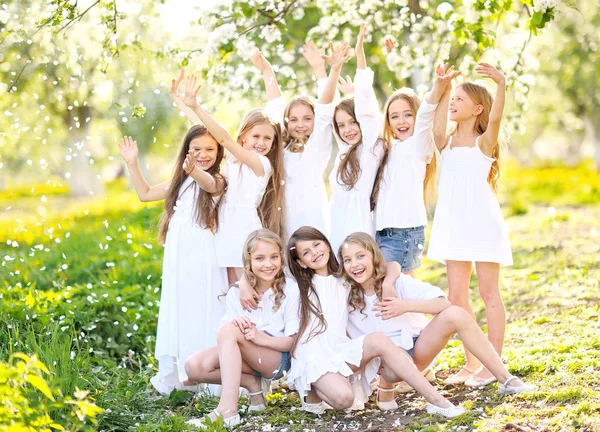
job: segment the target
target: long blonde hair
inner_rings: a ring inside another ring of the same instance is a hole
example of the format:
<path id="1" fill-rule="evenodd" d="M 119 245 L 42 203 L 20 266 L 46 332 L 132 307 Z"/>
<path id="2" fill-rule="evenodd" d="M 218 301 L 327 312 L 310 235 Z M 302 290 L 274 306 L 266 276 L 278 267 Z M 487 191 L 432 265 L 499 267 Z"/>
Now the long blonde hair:
<path id="1" fill-rule="evenodd" d="M 254 289 L 258 286 L 258 281 L 256 275 L 252 272 L 251 261 L 251 255 L 255 250 L 259 242 L 269 243 L 275 245 L 279 250 L 281 257 L 281 267 L 274 280 L 273 289 L 275 292 L 275 297 L 273 311 L 277 311 L 281 305 L 282 300 L 286 297 L 284 291 L 286 282 L 284 273 L 285 259 L 283 248 L 283 243 L 280 237 L 271 231 L 263 228 L 252 232 L 247 238 L 244 245 L 242 255 L 243 268 L 244 274 L 250 286 Z"/>
<path id="2" fill-rule="evenodd" d="M 406 101 L 416 121 L 416 117 L 421 103 L 413 90 L 409 88 L 402 88 L 394 92 L 387 100 L 384 109 L 384 124 L 382 136 L 385 142 L 385 151 L 380 163 L 375 179 L 370 202 L 372 211 L 375 209 L 388 159 L 392 141 L 396 139 L 393 129 L 390 124 L 389 111 L 391 104 L 400 99 L 402 99 Z M 437 155 L 434 148 L 433 158 L 427 165 L 423 184 L 423 188 L 425 207 L 428 208 L 430 203 L 435 200 L 436 191 Z"/>
<path id="3" fill-rule="evenodd" d="M 484 85 L 472 82 L 465 82 L 457 86 L 464 90 L 467 95 L 475 104 L 482 105 L 483 109 L 481 113 L 476 117 L 475 128 L 476 132 L 480 135 L 486 132 L 489 122 L 490 112 L 494 101 L 494 97 L 490 90 Z M 497 192 L 500 173 L 501 139 L 499 139 L 494 145 L 491 156 L 495 159 L 492 163 L 487 180 L 494 192 Z"/>
<path id="4" fill-rule="evenodd" d="M 257 210 L 263 227 L 268 229 L 279 235 L 283 235 L 283 225 L 285 208 L 284 203 L 284 187 L 283 189 L 284 175 L 282 146 L 281 129 L 279 124 L 271 119 L 262 108 L 250 109 L 242 121 L 237 137 L 237 142 L 243 146 L 243 136 L 254 127 L 258 125 L 268 124 L 272 126 L 274 130 L 274 138 L 270 151 L 266 156 L 269 160 L 272 168 L 272 172 L 260 204 Z"/>
<path id="5" fill-rule="evenodd" d="M 314 116 L 315 115 L 314 102 L 311 97 L 303 96 L 296 96 L 285 106 L 283 124 L 284 122 L 284 128 L 282 132 L 282 138 L 286 149 L 291 152 L 296 153 L 300 153 L 304 151 L 305 145 L 309 137 L 304 137 L 300 139 L 292 137 L 288 129 L 288 125 L 290 112 L 293 107 L 299 105 L 303 105 L 309 108 Z"/>
<path id="6" fill-rule="evenodd" d="M 378 246 L 373 238 L 368 234 L 361 232 L 357 232 L 347 236 L 341 245 L 338 251 L 339 260 L 343 263 L 343 258 L 342 254 L 345 243 L 353 243 L 363 248 L 372 254 L 373 258 L 373 264 L 374 270 L 373 277 L 375 281 L 375 293 L 380 302 L 382 299 L 382 284 L 386 274 L 386 262 Z M 351 287 L 348 303 L 352 308 L 351 312 L 358 309 L 363 315 L 366 305 L 362 288 L 347 272 L 342 265 L 344 281 Z"/>

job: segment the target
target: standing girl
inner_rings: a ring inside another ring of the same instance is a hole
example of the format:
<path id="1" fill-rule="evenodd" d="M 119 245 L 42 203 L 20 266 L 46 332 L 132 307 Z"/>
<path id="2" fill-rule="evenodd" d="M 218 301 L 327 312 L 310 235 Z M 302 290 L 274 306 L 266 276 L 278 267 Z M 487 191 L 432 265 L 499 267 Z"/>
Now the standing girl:
<path id="1" fill-rule="evenodd" d="M 414 279 L 409 275 L 400 275 L 395 284 L 397 298 L 382 298 L 382 283 L 386 273 L 385 259 L 375 241 L 369 236 L 363 233 L 353 233 L 344 240 L 344 247 L 339 250 L 343 260 L 344 278 L 351 288 L 349 300 L 350 314 L 347 333 L 354 339 L 375 332 L 384 332 L 395 344 L 408 352 L 419 370 L 425 370 L 445 346 L 452 335 L 457 332 L 464 343 L 493 374 L 500 382 L 498 389 L 501 394 L 514 394 L 532 390 L 534 386 L 523 383 L 507 371 L 498 355 L 487 341 L 485 336 L 471 316 L 463 309 L 450 303 L 438 287 Z M 381 402 L 378 396 L 377 403 L 382 410 L 397 408 L 391 388 L 391 401 Z M 425 312 L 436 316 L 430 321 L 424 316 Z"/>
<path id="2" fill-rule="evenodd" d="M 335 159 L 334 166 L 329 178 L 332 195 L 330 201 L 331 223 L 331 241 L 336 251 L 345 237 L 350 233 L 360 231 L 375 235 L 370 204 L 370 197 L 379 162 L 384 150 L 380 136 L 383 120 L 373 88 L 373 71 L 367 68 L 363 45 L 367 26 L 361 24 L 356 46 L 357 68 L 354 85 L 355 97 L 344 98 L 334 109 L 334 127 L 341 148 Z"/>
<path id="3" fill-rule="evenodd" d="M 196 77 L 192 75 L 186 78 L 186 86 L 183 100 L 186 105 L 191 108 L 219 143 L 229 152 L 226 159 L 227 191 L 220 215 L 220 229 L 216 234 L 217 258 L 220 267 L 228 267 L 228 275 L 230 283 L 238 281 L 242 273 L 242 252 L 244 241 L 250 232 L 263 227 L 269 229 L 277 234 L 281 234 L 284 209 L 283 193 L 283 171 L 280 126 L 269 118 L 263 110 L 257 109 L 250 110 L 243 119 L 236 140 L 209 114 L 198 104 L 197 95 L 200 85 L 196 86 Z"/>
<path id="4" fill-rule="evenodd" d="M 190 354 L 214 345 L 217 323 L 224 311 L 224 305 L 216 298 L 225 291 L 227 286 L 226 271 L 218 266 L 215 257 L 214 233 L 219 228 L 218 215 L 225 181 L 219 172 L 219 166 L 225 151 L 203 126 L 192 126 L 188 131 L 179 152 L 171 180 L 150 187 L 142 174 L 137 161 L 138 151 L 137 143 L 130 137 L 124 137 L 119 145 L 119 149 L 127 165 L 133 185 L 141 202 L 166 200 L 159 227 L 159 241 L 165 246 L 162 275 L 162 287 L 156 340 L 155 357 L 158 361 L 158 374 L 151 379 L 152 384 L 161 394 L 168 394 L 175 388 L 180 389 L 189 383 L 183 365 Z"/>
<path id="5" fill-rule="evenodd" d="M 385 118 L 383 130 L 383 138 L 385 142 L 385 151 L 378 169 L 371 197 L 371 208 L 374 212 L 376 240 L 387 262 L 396 261 L 401 265 L 404 272 L 412 275 L 420 265 L 425 242 L 425 227 L 427 223 L 427 201 L 433 194 L 435 187 L 436 163 L 432 132 L 434 116 L 437 106 L 448 81 L 458 74 L 446 65 L 437 67 L 443 74 L 437 78 L 431 91 L 427 93 L 422 104 L 412 89 L 399 89 L 388 98 L 384 108 Z"/>
<path id="6" fill-rule="evenodd" d="M 316 75 L 321 78 L 326 75 L 323 58 L 326 58 L 331 67 L 330 73 L 316 103 L 311 98 L 304 96 L 295 97 L 286 105 L 284 97 L 280 89 L 272 67 L 259 51 L 251 58 L 255 67 L 262 71 L 267 93 L 268 100 L 266 109 L 273 118 L 282 123 L 283 129 L 286 205 L 286 236 L 302 226 L 312 226 L 324 232 L 329 232 L 329 217 L 327 193 L 323 176 L 330 158 L 332 146 L 333 101 L 342 66 L 350 57 L 346 55 L 349 48 L 345 44 L 337 50 L 332 47 L 331 56 L 321 58 L 320 52 L 311 44 L 307 44 L 302 52 L 312 65 Z"/>
<path id="7" fill-rule="evenodd" d="M 263 411 L 266 407 L 261 382 L 281 378 L 290 367 L 290 350 L 295 340 L 299 325 L 299 298 L 298 287 L 293 280 L 285 278 L 283 270 L 284 265 L 283 246 L 280 237 L 268 230 L 262 229 L 250 234 L 245 243 L 243 253 L 244 276 L 261 295 L 258 309 L 250 312 L 245 311 L 241 308 L 238 287 L 229 288 L 226 299 L 226 312 L 222 319 L 217 337 L 218 345 L 195 354 L 186 362 L 185 368 L 191 380 L 204 383 L 222 384 L 222 394 L 217 408 L 202 421 L 193 419 L 192 424 L 206 429 L 207 418 L 213 421 L 222 416 L 226 427 L 237 426 L 241 421 L 238 411 L 239 386 L 247 389 L 251 398 L 249 411 Z"/>
<path id="8" fill-rule="evenodd" d="M 438 199 L 428 252 L 429 258 L 446 264 L 449 289 L 449 299 L 452 303 L 465 309 L 474 317 L 469 301 L 469 283 L 474 261 L 479 282 L 479 291 L 486 308 L 489 341 L 500 356 L 502 350 L 506 323 L 505 310 L 499 291 L 499 265 L 512 265 L 512 256 L 510 242 L 499 204 L 495 195 L 499 173 L 500 145 L 498 140 L 505 101 L 505 76 L 488 63 L 481 63 L 475 68 L 478 73 L 495 81 L 498 86 L 495 99 L 487 88 L 479 84 L 468 82 L 460 84 L 453 93 L 450 103 L 450 120 L 456 122 L 456 128 L 450 135 L 446 134 L 447 105 L 450 98 L 451 84 L 447 87 L 441 101 L 434 129 L 436 146 L 442 153 L 442 164 Z M 466 365 L 459 373 L 448 379 L 448 383 L 464 383 L 470 386 L 481 386 L 496 381 L 495 375 L 484 366 L 479 370 L 480 362 L 466 349 Z"/>
<path id="9" fill-rule="evenodd" d="M 436 391 L 414 366 L 404 351 L 397 347 L 383 332 L 373 333 L 351 340 L 346 335 L 348 316 L 347 302 L 350 289 L 336 274 L 339 270 L 339 265 L 325 236 L 313 227 L 302 227 L 291 236 L 288 247 L 290 269 L 298 284 L 300 292 L 300 323 L 297 339 L 291 350 L 293 358 L 292 366 L 287 376 L 289 387 L 298 390 L 301 399 L 310 396 L 306 402 L 313 404 L 321 399 L 336 409 L 347 409 L 353 404 L 355 397 L 360 398 L 371 393 L 370 383 L 378 372 L 392 383 L 404 379 L 428 400 L 428 413 L 438 413 L 450 418 L 459 415 L 465 410 L 454 406 Z M 348 380 L 352 376 L 354 385 Z"/>

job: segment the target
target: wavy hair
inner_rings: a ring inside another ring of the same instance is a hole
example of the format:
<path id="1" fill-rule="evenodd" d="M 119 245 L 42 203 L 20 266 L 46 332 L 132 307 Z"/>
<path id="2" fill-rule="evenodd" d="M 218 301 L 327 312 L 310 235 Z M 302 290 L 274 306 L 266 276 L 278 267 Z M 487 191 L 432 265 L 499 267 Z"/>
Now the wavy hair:
<path id="1" fill-rule="evenodd" d="M 405 100 L 409 106 L 415 120 L 421 103 L 413 90 L 409 88 L 402 88 L 394 92 L 387 100 L 384 108 L 385 118 L 382 136 L 384 141 L 384 154 L 380 162 L 375 179 L 370 199 L 371 211 L 375 209 L 387 163 L 389 158 L 392 142 L 396 139 L 393 128 L 391 126 L 389 116 L 389 111 L 391 104 L 400 99 Z M 430 202 L 435 199 L 436 191 L 436 186 L 435 181 L 437 170 L 437 155 L 434 148 L 433 159 L 427 164 L 423 186 L 425 206 L 428 207 Z"/>
<path id="2" fill-rule="evenodd" d="M 304 105 L 310 109 L 314 117 L 315 113 L 314 102 L 312 98 L 305 96 L 296 96 L 285 107 L 283 120 L 284 128 L 282 131 L 282 138 L 287 150 L 294 153 L 299 153 L 304 151 L 306 142 L 307 142 L 309 137 L 304 137 L 300 139 L 292 137 L 288 129 L 288 125 L 290 112 L 293 107 L 299 105 Z"/>
<path id="3" fill-rule="evenodd" d="M 358 151 L 359 147 L 362 143 L 362 138 L 361 141 L 351 146 L 349 150 L 344 154 L 338 168 L 336 177 L 339 184 L 341 185 L 345 185 L 348 190 L 352 189 L 360 177 L 361 171 L 358 155 Z M 337 104 L 334 110 L 333 116 L 334 120 L 333 124 L 336 135 L 341 139 L 339 128 L 335 120 L 337 112 L 342 111 L 349 115 L 358 123 L 354 112 L 355 106 L 355 102 L 353 97 L 346 97 Z"/>
<path id="4" fill-rule="evenodd" d="M 194 211 L 195 219 L 202 228 L 209 229 L 214 233 L 218 228 L 218 216 L 224 191 L 226 187 L 226 181 L 220 172 L 220 165 L 224 155 L 224 147 L 215 140 L 215 144 L 217 147 L 217 156 L 214 163 L 206 172 L 214 177 L 219 186 L 218 191 L 212 194 L 205 191 L 197 185 L 194 180 L 187 188 L 194 188 L 196 206 Z M 158 242 L 163 245 L 165 241 L 169 223 L 174 213 L 177 200 L 183 192 L 180 193 L 180 189 L 187 177 L 182 167 L 190 148 L 191 141 L 202 136 L 207 136 L 214 140 L 204 125 L 193 125 L 187 132 L 184 138 L 175 163 L 167 197 L 165 201 L 163 212 L 160 219 L 158 231 Z M 213 199 L 218 196 L 218 201 Z"/>
<path id="5" fill-rule="evenodd" d="M 283 235 L 283 225 L 285 209 L 283 184 L 284 180 L 283 155 L 282 146 L 281 128 L 279 124 L 270 118 L 263 109 L 258 108 L 248 111 L 241 123 L 237 136 L 237 142 L 243 146 L 244 135 L 257 125 L 267 124 L 273 127 L 274 133 L 274 139 L 270 150 L 266 157 L 268 158 L 272 168 L 272 173 L 268 181 L 265 192 L 259 205 L 257 211 L 263 227 L 268 229 L 279 235 Z"/>
<path id="6" fill-rule="evenodd" d="M 375 292 L 379 301 L 382 301 L 382 284 L 386 274 L 386 261 L 382 254 L 380 249 L 372 236 L 362 232 L 357 232 L 347 236 L 341 245 L 338 251 L 339 259 L 343 264 L 343 252 L 345 243 L 353 243 L 363 248 L 372 254 L 374 271 L 372 277 L 375 283 Z M 366 305 L 362 288 L 342 266 L 344 280 L 350 287 L 349 304 L 352 308 L 351 312 L 358 309 L 363 315 L 367 316 L 364 312 Z"/>
<path id="7" fill-rule="evenodd" d="M 305 342 L 326 331 L 327 327 L 327 323 L 323 316 L 319 297 L 315 289 L 313 278 L 316 273 L 313 269 L 301 267 L 298 262 L 299 258 L 297 251 L 297 243 L 300 241 L 322 241 L 327 245 L 330 251 L 330 256 L 327 264 L 327 268 L 330 274 L 337 275 L 341 269 L 332 249 L 329 241 L 324 234 L 315 228 L 307 226 L 303 226 L 295 231 L 291 236 L 288 242 L 288 258 L 289 268 L 298 285 L 300 294 L 300 323 L 298 335 L 290 351 L 293 355 L 298 344 L 307 330 L 311 317 L 316 316 L 319 323 L 317 327 L 310 330 L 310 332 Z M 310 298 L 314 297 L 314 301 Z"/>

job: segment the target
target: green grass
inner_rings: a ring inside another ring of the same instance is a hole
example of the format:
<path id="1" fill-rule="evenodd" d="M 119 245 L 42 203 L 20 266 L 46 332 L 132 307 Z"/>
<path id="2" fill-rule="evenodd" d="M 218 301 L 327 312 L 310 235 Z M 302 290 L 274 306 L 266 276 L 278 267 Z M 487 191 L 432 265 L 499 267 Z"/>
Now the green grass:
<path id="1" fill-rule="evenodd" d="M 140 205 L 133 193 L 115 190 L 105 198 L 74 204 L 46 193 L 49 212 L 39 213 L 35 205 L 20 212 L 16 218 L 0 218 L 0 360 L 6 361 L 13 352 L 35 353 L 51 371 L 51 386 L 66 395 L 78 388 L 89 390 L 97 405 L 106 410 L 98 418 L 97 431 L 172 431 L 195 430 L 184 421 L 211 411 L 217 399 L 177 392 L 168 397 L 159 397 L 148 382 L 157 369 L 153 353 L 160 288 L 162 249 L 156 242 L 156 228 L 161 205 Z M 600 430 L 600 329 L 599 316 L 600 206 L 584 204 L 598 198 L 598 175 L 579 168 L 582 177 L 572 181 L 575 171 L 551 168 L 518 171 L 522 189 L 514 188 L 526 211 L 513 211 L 514 196 L 502 195 L 513 246 L 515 266 L 501 269 L 501 290 L 509 314 L 504 357 L 510 371 L 539 386 L 532 394 L 502 398 L 493 385 L 483 390 L 443 387 L 440 379 L 436 387 L 447 397 L 469 409 L 466 414 L 449 422 L 424 414 L 424 400 L 412 394 L 398 397 L 401 409 L 384 415 L 369 403 L 365 412 L 348 417 L 343 413 L 329 412 L 320 418 L 298 410 L 299 401 L 295 394 L 280 390 L 269 397 L 269 409 L 260 415 L 244 417 L 250 421 L 241 430 L 343 430 L 396 430 L 441 431 L 463 430 L 590 431 Z M 443 377 L 458 369 L 464 362 L 460 343 L 453 339 L 440 356 L 437 377 Z M 426 261 L 417 276 L 447 289 L 445 271 L 442 265 Z M 473 306 L 479 323 L 485 325 L 485 313 L 474 276 L 471 282 Z M 581 192 L 568 194 L 567 184 Z M 538 187 L 528 177 L 539 178 Z"/>

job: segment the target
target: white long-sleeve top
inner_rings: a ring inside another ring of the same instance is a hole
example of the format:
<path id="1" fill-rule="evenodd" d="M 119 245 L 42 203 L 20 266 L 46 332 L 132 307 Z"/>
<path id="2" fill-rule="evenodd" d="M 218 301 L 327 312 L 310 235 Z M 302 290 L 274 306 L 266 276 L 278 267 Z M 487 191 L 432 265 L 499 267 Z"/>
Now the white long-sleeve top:
<path id="1" fill-rule="evenodd" d="M 434 155 L 434 147 L 432 133 L 433 122 L 437 104 L 430 104 L 423 100 L 416 116 L 414 130 L 414 134 L 404 141 L 396 140 L 392 141 L 387 163 L 385 167 L 375 210 L 375 230 L 379 231 L 385 228 L 408 228 L 427 225 L 427 214 L 424 201 L 424 192 L 423 187 L 427 164 L 431 162 Z"/>
<path id="2" fill-rule="evenodd" d="M 252 322 L 256 324 L 257 329 L 275 337 L 291 336 L 298 332 L 299 326 L 299 289 L 297 283 L 292 279 L 286 278 L 286 282 L 284 292 L 285 296 L 282 301 L 280 306 L 275 312 L 273 309 L 275 302 L 275 291 L 270 289 L 264 293 L 258 304 L 258 309 L 247 311 L 241 307 L 239 288 L 235 286 L 231 287 L 227 293 L 226 298 L 226 310 L 220 322 L 221 325 L 232 321 L 234 318 L 243 316 L 249 318 Z"/>

